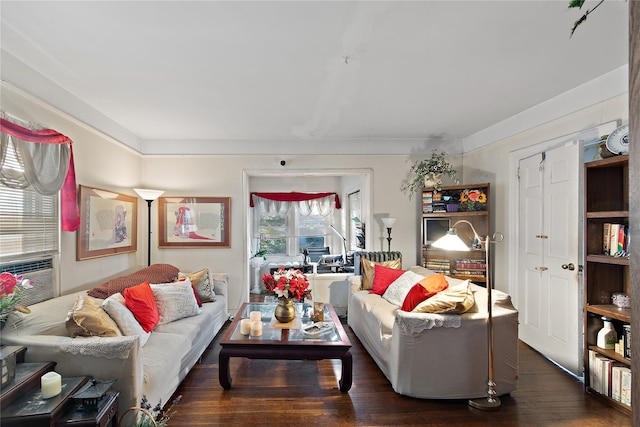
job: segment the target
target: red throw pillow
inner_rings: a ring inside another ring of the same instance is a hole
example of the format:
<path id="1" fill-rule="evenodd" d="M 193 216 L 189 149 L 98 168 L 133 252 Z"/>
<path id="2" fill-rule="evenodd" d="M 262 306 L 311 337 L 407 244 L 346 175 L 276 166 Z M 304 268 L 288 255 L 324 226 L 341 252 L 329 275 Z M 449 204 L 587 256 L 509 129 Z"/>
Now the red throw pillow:
<path id="1" fill-rule="evenodd" d="M 377 264 L 373 267 L 375 268 L 374 273 L 372 288 L 369 293 L 383 295 L 384 293 L 390 285 L 407 270 L 395 269 L 387 267 Z"/>
<path id="2" fill-rule="evenodd" d="M 159 322 L 160 317 L 156 302 L 151 288 L 148 282 L 144 282 L 132 287 L 126 288 L 123 292 L 125 303 L 145 332 L 151 332 Z"/>
<path id="3" fill-rule="evenodd" d="M 401 310 L 409 312 L 413 310 L 417 305 L 428 298 L 428 297 L 434 295 L 429 295 L 427 290 L 419 283 L 414 285 L 406 296 L 402 305 Z"/>
<path id="4" fill-rule="evenodd" d="M 411 312 L 419 304 L 437 293 L 448 288 L 448 283 L 443 274 L 434 274 L 423 279 L 411 288 L 404 301 L 401 310 Z"/>

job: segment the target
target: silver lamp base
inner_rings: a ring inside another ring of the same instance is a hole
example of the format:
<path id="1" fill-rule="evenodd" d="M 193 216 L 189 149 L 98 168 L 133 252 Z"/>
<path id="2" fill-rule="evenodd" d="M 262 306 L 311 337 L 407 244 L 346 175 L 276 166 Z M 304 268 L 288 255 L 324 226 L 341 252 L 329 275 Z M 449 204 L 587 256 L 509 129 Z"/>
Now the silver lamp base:
<path id="1" fill-rule="evenodd" d="M 499 409 L 501 402 L 497 396 L 492 398 L 488 397 L 488 398 L 469 400 L 468 403 L 471 406 L 477 409 L 491 411 Z"/>

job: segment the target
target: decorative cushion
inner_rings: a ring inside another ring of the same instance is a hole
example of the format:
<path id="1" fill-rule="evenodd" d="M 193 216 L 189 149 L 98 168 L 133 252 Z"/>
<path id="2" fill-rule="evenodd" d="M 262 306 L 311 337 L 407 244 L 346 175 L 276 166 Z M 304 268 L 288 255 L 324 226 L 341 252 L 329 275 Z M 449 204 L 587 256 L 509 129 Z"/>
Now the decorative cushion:
<path id="1" fill-rule="evenodd" d="M 178 276 L 179 269 L 169 264 L 154 264 L 131 274 L 112 279 L 88 291 L 87 294 L 96 298 L 105 299 L 115 293 L 124 291 L 124 289 L 137 285 L 145 281 L 152 283 L 165 283 L 174 281 Z"/>
<path id="2" fill-rule="evenodd" d="M 421 302 L 431 297 L 437 293 L 448 288 L 449 285 L 443 274 L 435 274 L 424 278 L 419 282 L 413 286 L 405 298 L 401 310 L 410 312 Z"/>
<path id="3" fill-rule="evenodd" d="M 193 286 L 189 278 L 185 276 L 184 277 L 180 277 L 178 280 L 178 282 L 188 282 L 191 287 L 193 291 L 194 296 L 196 300 L 198 307 L 202 307 L 202 303 L 197 293 L 197 290 Z"/>
<path id="4" fill-rule="evenodd" d="M 378 294 L 379 295 L 383 295 L 386 290 L 389 286 L 392 283 L 405 272 L 405 270 L 389 268 L 382 265 L 376 264 L 374 267 L 374 274 L 372 286 L 370 293 Z"/>
<path id="5" fill-rule="evenodd" d="M 201 302 L 203 303 L 215 301 L 215 294 L 209 272 L 207 268 L 201 270 L 194 273 L 186 274 L 180 274 L 189 278 L 191 282 L 193 287 L 196 291 Z"/>
<path id="6" fill-rule="evenodd" d="M 191 284 L 186 282 L 174 282 L 176 283 L 158 284 L 150 284 L 157 305 L 160 316 L 158 324 L 165 324 L 182 318 L 194 316 L 200 313 L 193 291 Z"/>
<path id="7" fill-rule="evenodd" d="M 395 269 L 400 269 L 402 265 L 402 259 L 391 260 L 379 262 L 375 262 L 364 258 L 361 258 L 362 288 L 364 290 L 370 290 L 372 289 L 374 274 L 375 276 L 375 266 L 376 264 Z"/>
<path id="8" fill-rule="evenodd" d="M 65 323 L 68 331 L 71 337 L 82 336 L 116 337 L 122 335 L 116 323 L 103 309 L 99 303 L 87 296 L 77 294 L 75 302 L 72 308 L 69 312 Z"/>
<path id="9" fill-rule="evenodd" d="M 399 307 L 401 307 L 407 295 L 413 286 L 425 278 L 411 271 L 405 271 L 400 277 L 390 284 L 386 291 L 383 293 L 382 298 Z"/>
<path id="10" fill-rule="evenodd" d="M 151 332 L 146 332 L 138 322 L 132 312 L 127 308 L 124 296 L 120 293 L 115 293 L 102 302 L 102 307 L 116 323 L 122 333 L 126 336 L 133 336 L 138 335 L 140 338 L 141 347 L 145 345 L 149 338 Z"/>
<path id="11" fill-rule="evenodd" d="M 154 295 L 149 283 L 146 281 L 138 285 L 127 288 L 123 291 L 126 305 L 146 332 L 151 332 L 159 322 L 160 317 L 157 305 L 155 301 Z"/>
<path id="12" fill-rule="evenodd" d="M 465 280 L 462 284 L 456 285 L 442 291 L 420 303 L 414 308 L 413 312 L 436 313 L 460 314 L 464 313 L 474 306 L 475 301 L 469 280 Z"/>

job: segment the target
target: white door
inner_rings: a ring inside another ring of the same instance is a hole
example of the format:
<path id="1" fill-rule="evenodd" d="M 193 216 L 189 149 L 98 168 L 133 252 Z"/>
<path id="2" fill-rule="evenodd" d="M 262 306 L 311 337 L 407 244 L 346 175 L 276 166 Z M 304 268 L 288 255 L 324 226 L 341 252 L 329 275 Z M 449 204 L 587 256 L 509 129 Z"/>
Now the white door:
<path id="1" fill-rule="evenodd" d="M 580 343 L 580 296 L 578 266 L 579 248 L 579 184 L 580 146 L 577 142 L 569 144 L 519 160 L 518 275 L 518 308 L 520 312 L 520 322 L 519 337 L 526 343 L 576 375 L 582 376 L 582 353 Z"/>

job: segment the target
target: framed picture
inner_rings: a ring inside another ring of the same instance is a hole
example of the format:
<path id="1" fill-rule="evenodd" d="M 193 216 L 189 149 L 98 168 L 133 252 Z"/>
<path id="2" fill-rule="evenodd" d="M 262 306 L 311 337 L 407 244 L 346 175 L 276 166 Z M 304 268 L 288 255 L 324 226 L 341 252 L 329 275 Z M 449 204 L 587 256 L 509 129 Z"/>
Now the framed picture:
<path id="1" fill-rule="evenodd" d="M 138 198 L 109 191 L 80 185 L 79 189 L 80 197 L 80 223 L 77 233 L 77 260 L 82 260 L 137 251 L 137 208 Z"/>
<path id="2" fill-rule="evenodd" d="M 210 248 L 230 248 L 230 227 L 231 209 L 229 197 L 160 197 L 158 202 L 159 222 L 159 248 L 195 248 L 199 247 Z"/>

